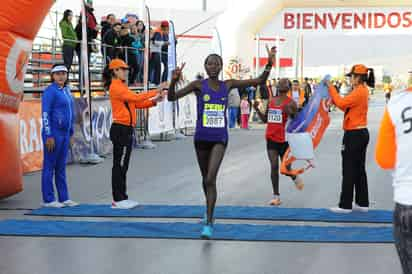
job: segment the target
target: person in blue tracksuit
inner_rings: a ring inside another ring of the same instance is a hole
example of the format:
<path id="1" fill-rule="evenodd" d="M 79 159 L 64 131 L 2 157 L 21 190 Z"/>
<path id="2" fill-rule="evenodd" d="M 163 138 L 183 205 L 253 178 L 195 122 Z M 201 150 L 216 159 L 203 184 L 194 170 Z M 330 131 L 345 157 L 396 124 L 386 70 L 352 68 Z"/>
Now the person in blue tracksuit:
<path id="1" fill-rule="evenodd" d="M 42 98 L 42 120 L 43 124 L 42 133 L 44 155 L 42 175 L 42 185 L 43 207 L 57 207 L 74 206 L 79 205 L 75 202 L 70 200 L 67 186 L 66 175 L 66 166 L 67 156 L 74 130 L 74 121 L 75 117 L 74 108 L 74 101 L 69 88 L 66 84 L 67 80 L 67 68 L 62 64 L 57 64 L 52 67 L 51 74 L 52 84 L 44 90 Z M 55 177 L 55 182 L 58 195 L 58 202 L 55 198 L 53 186 L 53 174 Z"/>

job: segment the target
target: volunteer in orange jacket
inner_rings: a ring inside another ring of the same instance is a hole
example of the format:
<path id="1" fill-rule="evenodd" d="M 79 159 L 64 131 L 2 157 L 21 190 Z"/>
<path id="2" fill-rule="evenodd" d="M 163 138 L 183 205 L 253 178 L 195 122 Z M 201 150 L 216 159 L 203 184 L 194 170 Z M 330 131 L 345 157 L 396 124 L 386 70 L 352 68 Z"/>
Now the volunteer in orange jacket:
<path id="1" fill-rule="evenodd" d="M 412 147 L 412 88 L 395 94 L 389 102 L 385 111 L 383 117 L 378 135 L 376 150 L 376 161 L 381 168 L 393 170 L 393 180 L 395 208 L 393 222 L 395 243 L 404 273 L 412 273 L 412 247 L 411 243 L 412 227 L 412 159 L 411 155 Z"/>
<path id="2" fill-rule="evenodd" d="M 341 97 L 335 87 L 329 82 L 329 92 L 334 104 L 345 113 L 343 124 L 344 134 L 342 148 L 341 152 L 342 156 L 342 185 L 339 206 L 331 209 L 334 213 L 349 213 L 353 210 L 365 212 L 368 211 L 369 206 L 368 187 L 366 170 L 365 165 L 367 148 L 369 141 L 369 132 L 367 128 L 368 100 L 369 91 L 367 86 L 374 87 L 375 82 L 373 69 L 370 69 L 363 65 L 355 65 L 347 76 L 351 78 L 352 92 L 345 97 Z M 355 189 L 355 203 L 353 203 L 353 195 Z"/>
<path id="3" fill-rule="evenodd" d="M 113 123 L 110 130 L 110 137 L 113 144 L 112 188 L 113 196 L 112 208 L 127 209 L 136 207 L 138 203 L 128 199 L 126 192 L 126 178 L 132 147 L 134 133 L 134 129 L 136 124 L 136 108 L 149 108 L 156 105 L 162 98 L 161 92 L 157 91 L 153 91 L 139 94 L 130 91 L 125 83 L 128 73 L 128 65 L 119 59 L 113 59 L 105 69 L 103 77 L 105 88 L 109 90 L 110 98 L 112 109 Z"/>

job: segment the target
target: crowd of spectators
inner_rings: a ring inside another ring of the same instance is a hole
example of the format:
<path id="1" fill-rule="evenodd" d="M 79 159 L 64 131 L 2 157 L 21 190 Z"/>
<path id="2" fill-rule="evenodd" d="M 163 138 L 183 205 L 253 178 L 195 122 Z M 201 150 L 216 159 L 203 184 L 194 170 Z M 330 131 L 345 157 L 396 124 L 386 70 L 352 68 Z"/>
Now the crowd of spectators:
<path id="1" fill-rule="evenodd" d="M 114 14 L 109 14 L 101 19 L 100 24 L 98 23 L 94 14 L 93 4 L 87 1 L 86 9 L 87 43 L 88 41 L 87 54 L 88 60 L 90 65 L 90 57 L 91 53 L 101 54 L 105 63 L 108 64 L 112 59 L 119 58 L 125 61 L 130 66 L 128 82 L 131 86 L 143 83 L 144 58 L 146 29 L 145 23 L 133 14 L 126 14 L 123 18 L 119 18 Z M 167 81 L 168 75 L 169 21 L 161 21 L 159 27 L 149 27 L 149 82 L 158 86 L 161 82 Z M 77 54 L 81 68 L 82 15 L 80 15 L 75 28 L 73 24 L 73 12 L 70 10 L 66 10 L 59 24 L 63 40 L 63 59 L 65 64 L 69 71 L 71 70 L 75 53 Z M 100 47 L 97 46 L 97 40 L 100 40 Z M 79 79 L 81 79 L 81 73 L 79 69 Z"/>

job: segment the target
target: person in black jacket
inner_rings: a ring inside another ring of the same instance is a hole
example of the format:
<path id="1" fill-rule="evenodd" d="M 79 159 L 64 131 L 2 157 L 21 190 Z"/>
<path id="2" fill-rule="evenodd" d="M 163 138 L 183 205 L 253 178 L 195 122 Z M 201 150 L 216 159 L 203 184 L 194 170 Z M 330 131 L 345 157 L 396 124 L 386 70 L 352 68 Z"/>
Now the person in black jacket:
<path id="1" fill-rule="evenodd" d="M 138 69 L 137 56 L 137 52 L 135 48 L 133 46 L 134 41 L 135 43 L 135 39 L 131 36 L 129 32 L 129 28 L 123 27 L 122 28 L 120 34 L 120 43 L 121 47 L 123 47 L 121 56 L 120 56 L 129 66 L 129 84 L 131 85 L 135 84 L 137 76 Z"/>
<path id="2" fill-rule="evenodd" d="M 110 30 L 116 22 L 116 18 L 114 14 L 109 14 L 104 21 L 101 22 L 102 29 L 101 32 L 101 37 L 105 37 L 103 36 L 107 33 L 106 32 Z"/>
<path id="3" fill-rule="evenodd" d="M 103 55 L 107 64 L 112 60 L 119 57 L 120 50 L 118 47 L 122 46 L 121 45 L 120 33 L 122 28 L 120 23 L 115 23 L 111 29 L 107 31 L 103 37 Z"/>
<path id="4" fill-rule="evenodd" d="M 116 18 L 114 14 L 108 14 L 105 19 L 101 21 L 101 27 L 102 27 L 100 35 L 101 37 L 102 42 L 104 37 L 106 33 L 111 30 L 113 26 L 116 22 Z M 102 43 L 101 50 L 102 55 L 104 55 L 104 48 Z"/>

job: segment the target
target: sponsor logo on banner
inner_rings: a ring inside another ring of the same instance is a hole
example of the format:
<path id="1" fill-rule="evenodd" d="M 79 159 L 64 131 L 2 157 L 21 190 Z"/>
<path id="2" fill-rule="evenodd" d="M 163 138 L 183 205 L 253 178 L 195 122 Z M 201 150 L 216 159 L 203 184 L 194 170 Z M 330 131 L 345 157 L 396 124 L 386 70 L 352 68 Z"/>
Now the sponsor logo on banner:
<path id="1" fill-rule="evenodd" d="M 43 159 L 43 144 L 41 134 L 42 127 L 41 110 L 41 101 L 25 101 L 21 103 L 21 107 L 18 114 L 19 120 L 18 128 L 19 126 L 19 133 L 20 147 L 21 159 L 24 173 L 36 171 L 42 169 Z"/>
<path id="2" fill-rule="evenodd" d="M 13 93 L 18 94 L 22 92 L 24 83 L 24 75 L 25 75 L 29 58 L 29 55 L 32 49 L 32 45 L 31 41 L 21 38 L 16 38 L 14 45 L 10 49 L 9 55 L 8 55 L 6 63 L 6 76 L 10 89 Z"/>
<path id="3" fill-rule="evenodd" d="M 87 101 L 82 98 L 75 98 L 75 107 L 76 119 L 74 127 L 74 143 L 70 150 L 68 158 L 68 162 L 78 162 L 86 156 L 90 151 L 90 143 L 93 139 L 94 151 L 99 155 L 106 155 L 112 153 L 112 144 L 110 140 L 110 130 L 112 122 L 111 106 L 109 99 L 94 99 L 92 102 L 92 118 L 93 138 L 91 138 L 88 114 Z M 41 110 L 41 100 L 34 100 L 32 101 L 24 101 L 18 114 L 19 116 L 18 131 L 20 136 L 19 142 L 24 173 L 41 170 L 43 162 L 43 144 L 41 134 L 42 127 Z M 172 104 L 166 101 L 156 107 L 163 106 L 164 121 L 160 123 L 159 110 L 155 108 L 150 108 L 149 124 L 149 128 L 151 132 L 160 133 L 173 130 L 172 120 L 173 116 Z M 177 127 L 182 128 L 191 128 L 195 127 L 196 119 L 196 96 L 192 94 L 178 100 L 179 104 L 179 115 Z M 155 121 L 150 119 L 156 119 Z"/>
<path id="4" fill-rule="evenodd" d="M 42 127 L 41 110 L 41 100 L 23 102 L 19 112 L 19 125 L 20 144 L 21 158 L 24 173 L 41 170 L 43 162 L 43 144 L 41 134 Z M 106 155 L 112 153 L 112 145 L 110 139 L 110 129 L 112 122 L 111 107 L 108 99 L 94 99 L 92 105 L 93 144 L 95 153 L 99 155 Z M 90 128 L 90 124 L 87 112 L 87 103 L 85 99 L 75 99 L 75 106 L 76 116 L 74 136 L 74 143 L 70 150 L 68 162 L 78 162 L 86 156 L 90 151 L 90 143 L 91 139 Z"/>
<path id="5" fill-rule="evenodd" d="M 230 59 L 224 70 L 224 79 L 245 79 L 250 73 L 250 68 L 244 65 L 243 60 L 237 57 L 232 57 L 234 58 L 230 58 Z"/>
<path id="6" fill-rule="evenodd" d="M 92 104 L 92 122 L 93 138 L 91 137 L 90 128 L 90 123 L 88 113 L 87 101 L 84 99 L 75 99 L 76 113 L 75 133 L 73 137 L 75 142 L 72 148 L 72 154 L 71 156 L 74 162 L 76 162 L 84 158 L 90 151 L 90 143 L 92 139 L 95 153 L 99 155 L 104 155 L 112 153 L 112 145 L 110 139 L 110 130 L 112 122 L 111 108 L 110 101 L 105 98 L 102 99 L 93 99 Z"/>
<path id="7" fill-rule="evenodd" d="M 24 76 L 26 72 L 29 57 L 32 47 L 31 41 L 9 34 L 2 35 L 2 42 L 0 46 L 0 50 L 3 51 L 4 56 L 0 61 L 0 106 L 8 109 L 14 112 L 18 112 L 20 102 L 24 84 Z"/>

